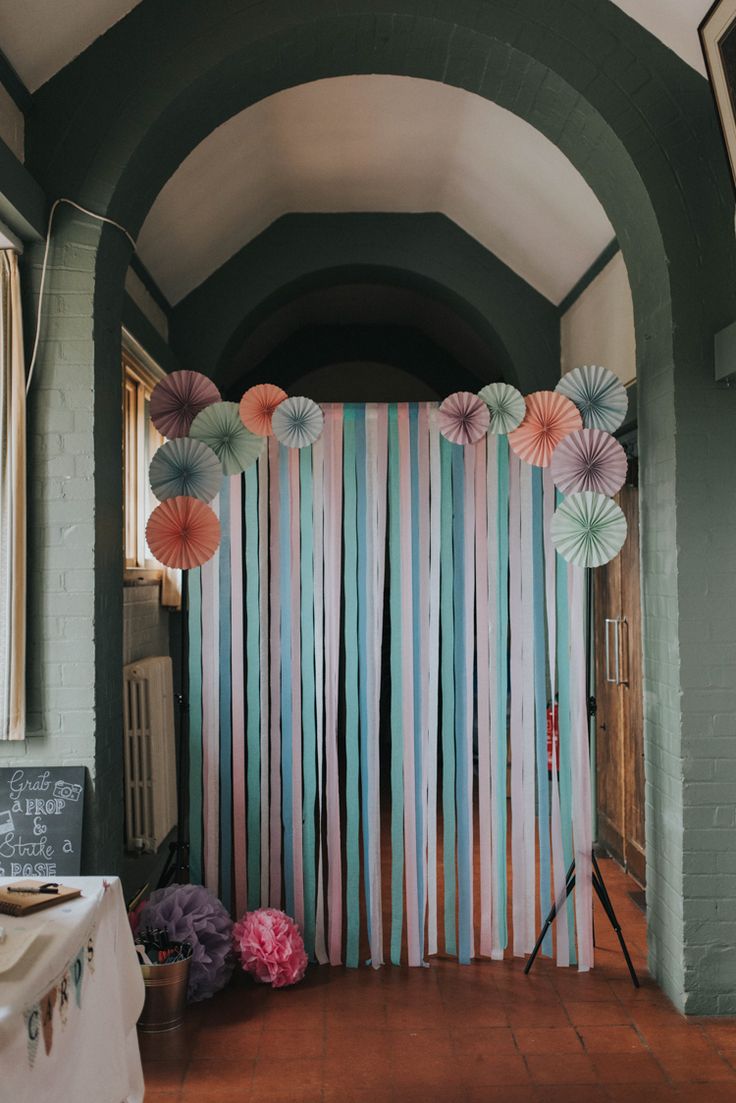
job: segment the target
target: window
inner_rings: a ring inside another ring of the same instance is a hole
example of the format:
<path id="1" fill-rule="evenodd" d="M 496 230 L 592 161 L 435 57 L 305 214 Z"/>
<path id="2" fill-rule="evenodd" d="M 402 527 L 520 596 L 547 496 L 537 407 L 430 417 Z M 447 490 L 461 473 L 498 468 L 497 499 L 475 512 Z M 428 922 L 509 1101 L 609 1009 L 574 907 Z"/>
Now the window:
<path id="1" fill-rule="evenodd" d="M 124 497 L 124 555 L 126 574 L 134 573 L 138 578 L 151 572 L 161 573 L 161 566 L 152 556 L 145 540 L 146 522 L 157 502 L 150 489 L 148 478 L 148 469 L 152 456 L 164 439 L 150 423 L 149 406 L 151 393 L 156 383 L 165 374 L 154 364 L 144 365 L 142 358 L 134 357 L 129 350 L 129 342 L 125 340 L 123 355 L 123 407 L 124 429 L 123 445 Z"/>

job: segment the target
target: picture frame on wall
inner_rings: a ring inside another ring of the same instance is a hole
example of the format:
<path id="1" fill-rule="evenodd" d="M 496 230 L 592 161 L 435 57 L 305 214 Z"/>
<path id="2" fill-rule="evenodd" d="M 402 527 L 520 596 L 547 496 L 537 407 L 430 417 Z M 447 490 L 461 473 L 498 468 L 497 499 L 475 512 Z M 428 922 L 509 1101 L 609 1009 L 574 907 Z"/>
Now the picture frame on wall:
<path id="1" fill-rule="evenodd" d="M 731 170 L 732 182 L 736 190 L 736 0 L 716 0 L 699 26 L 698 30 L 708 73 L 718 113 L 721 128 Z"/>

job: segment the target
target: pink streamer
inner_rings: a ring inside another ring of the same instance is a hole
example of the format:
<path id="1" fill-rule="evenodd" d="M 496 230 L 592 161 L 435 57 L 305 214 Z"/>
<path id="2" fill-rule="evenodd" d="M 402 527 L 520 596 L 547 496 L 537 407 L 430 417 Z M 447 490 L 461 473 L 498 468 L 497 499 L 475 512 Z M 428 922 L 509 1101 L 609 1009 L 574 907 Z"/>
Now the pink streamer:
<path id="1" fill-rule="evenodd" d="M 292 720 L 292 815 L 294 898 L 295 919 L 300 928 L 304 930 L 304 890 L 302 829 L 302 722 L 301 675 L 301 633 L 300 538 L 300 453 L 298 449 L 290 449 L 288 460 L 290 495 L 291 617 Z"/>
<path id="2" fill-rule="evenodd" d="M 499 496 L 498 491 L 498 449 L 495 441 L 490 441 L 487 447 L 487 496 L 488 546 L 490 550 L 488 557 L 488 587 L 489 609 L 489 668 L 495 675 L 498 659 L 497 625 L 499 616 L 498 601 L 499 584 L 498 527 Z M 502 908 L 502 891 L 505 885 L 500 879 L 499 870 L 503 869 L 505 877 L 506 853 L 501 854 L 502 840 L 494 829 L 491 836 L 491 849 L 492 869 L 491 888 L 492 926 L 491 957 L 496 960 L 503 959 L 504 949 L 501 931 L 505 918 Z M 506 740 L 506 725 L 499 727 L 497 702 L 492 697 L 490 704 L 491 777 L 491 810 L 496 811 L 502 799 L 500 770 L 505 771 L 505 754 L 503 766 L 499 767 L 499 757 L 497 749 L 500 741 L 505 748 Z"/>
<path id="3" fill-rule="evenodd" d="M 268 453 L 264 451 L 258 459 L 259 583 L 259 616 L 260 626 L 259 649 L 260 667 L 259 678 L 260 716 L 260 869 L 261 873 L 260 902 L 262 907 L 267 907 L 269 902 L 269 634 L 268 561 Z"/>
<path id="4" fill-rule="evenodd" d="M 324 435 L 313 444 L 313 520 L 314 542 L 314 629 L 315 653 L 316 721 L 317 771 L 317 839 L 318 853 L 316 891 L 315 952 L 318 962 L 324 965 L 328 960 L 325 931 L 324 863 L 322 829 L 324 803 L 323 784 L 324 737 L 324 529 Z"/>
<path id="5" fill-rule="evenodd" d="M 281 845 L 281 773 L 280 728 L 280 606 L 279 507 L 279 445 L 275 437 L 268 439 L 270 488 L 270 661 L 269 667 L 271 704 L 270 807 L 270 874 L 269 905 L 280 909 L 282 888 Z"/>
<path id="6" fill-rule="evenodd" d="M 479 815 L 480 881 L 480 954 L 487 956 L 492 955 L 492 862 L 491 839 L 492 834 L 491 813 L 491 731 L 490 636 L 496 625 L 490 623 L 488 584 L 488 537 L 486 439 L 476 444 L 475 501 L 476 609 L 477 639 L 477 703 Z M 497 443 L 492 439 L 493 448 Z"/>
<path id="7" fill-rule="evenodd" d="M 325 429 L 325 492 L 324 541 L 325 661 L 326 683 L 325 718 L 328 882 L 328 939 L 330 964 L 341 964 L 342 918 L 342 872 L 339 777 L 337 742 L 338 686 L 340 652 L 341 562 L 342 522 L 342 435 L 343 413 L 342 406 L 336 404 L 326 409 L 328 423 Z"/>
<path id="8" fill-rule="evenodd" d="M 428 657 L 429 635 L 430 546 L 429 529 L 430 512 L 429 485 L 429 408 L 427 404 L 420 404 L 418 412 L 417 430 L 419 541 L 419 558 L 420 566 L 419 589 L 420 645 L 419 668 L 422 679 L 420 698 L 420 724 L 422 752 L 421 769 L 422 818 L 421 873 L 423 895 L 419 902 L 419 927 L 421 932 L 425 932 L 428 895 L 428 870 L 427 849 L 428 845 L 429 713 L 432 703 L 429 692 L 429 668 Z"/>
<path id="9" fill-rule="evenodd" d="M 522 725 L 523 739 L 522 762 L 524 856 L 523 930 L 524 952 L 531 952 L 536 939 L 536 751 L 534 672 L 534 646 L 533 527 L 532 468 L 523 462 L 520 467 L 521 527 L 522 609 Z"/>
<path id="10" fill-rule="evenodd" d="M 475 957 L 474 892 L 473 880 L 474 858 L 473 740 L 474 710 L 473 678 L 475 645 L 474 616 L 475 592 L 475 548 L 474 544 L 475 530 L 475 489 L 476 445 L 469 445 L 464 447 L 464 542 L 465 562 L 464 567 L 465 581 L 464 604 L 466 669 L 465 674 L 465 695 L 467 704 L 465 737 L 466 751 L 466 775 L 464 780 L 468 813 L 468 834 L 467 841 L 471 880 L 467 888 L 469 901 L 468 940 L 470 957 Z"/>
<path id="11" fill-rule="evenodd" d="M 230 507 L 231 628 L 232 761 L 233 779 L 233 847 L 236 914 L 243 915 L 247 905 L 247 860 L 245 770 L 245 701 L 244 690 L 245 670 L 244 655 L 243 592 L 241 476 L 229 477 Z"/>
<path id="12" fill-rule="evenodd" d="M 421 962 L 418 927 L 419 910 L 417 876 L 416 839 L 416 803 L 414 787 L 415 769 L 414 743 L 413 648 L 412 554 L 411 535 L 412 516 L 411 505 L 411 467 L 409 411 L 407 403 L 400 403 L 397 408 L 400 475 L 400 557 L 402 644 L 402 715 L 404 740 L 403 755 L 405 872 L 408 960 L 410 966 L 419 966 Z"/>
<path id="13" fill-rule="evenodd" d="M 204 883 L 216 896 L 219 891 L 219 815 L 219 566 L 220 550 L 201 569 L 202 599 L 202 689 L 203 779 L 204 866 Z M 219 494 L 212 503 L 213 510 L 219 517 Z"/>
<path id="14" fill-rule="evenodd" d="M 428 954 L 438 953 L 437 922 L 437 753 L 439 696 L 439 619 L 440 607 L 441 481 L 440 448 L 437 407 L 433 403 L 429 408 L 429 516 L 429 545 L 430 567 L 428 613 L 428 713 L 427 736 L 427 882 L 428 904 Z"/>
<path id="15" fill-rule="evenodd" d="M 592 928 L 592 822 L 586 676 L 586 637 L 583 608 L 585 599 L 586 571 L 571 564 L 568 568 L 568 589 L 570 597 L 570 666 L 572 723 L 571 758 L 573 810 L 572 810 L 576 881 L 575 886 L 575 906 L 579 971 L 588 971 L 593 967 L 594 959 Z"/>
<path id="16" fill-rule="evenodd" d="M 511 790 L 512 848 L 512 892 L 513 954 L 521 957 L 526 951 L 525 893 L 526 877 L 525 867 L 523 767 L 524 754 L 523 719 L 523 629 L 521 548 L 520 460 L 512 452 L 509 456 L 509 607 L 510 629 L 510 699 Z"/>

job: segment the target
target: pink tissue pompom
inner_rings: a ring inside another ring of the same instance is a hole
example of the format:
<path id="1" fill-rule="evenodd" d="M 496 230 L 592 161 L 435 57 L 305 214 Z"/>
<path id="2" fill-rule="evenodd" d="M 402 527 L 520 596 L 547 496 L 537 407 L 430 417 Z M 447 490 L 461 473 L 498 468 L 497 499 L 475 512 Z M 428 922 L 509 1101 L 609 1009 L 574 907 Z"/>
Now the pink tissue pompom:
<path id="1" fill-rule="evenodd" d="M 277 988 L 295 984 L 303 978 L 308 962 L 301 934 L 295 922 L 282 911 L 271 908 L 263 908 L 245 914 L 233 929 L 234 948 L 244 970 L 252 974 L 260 983 L 268 983 Z"/>

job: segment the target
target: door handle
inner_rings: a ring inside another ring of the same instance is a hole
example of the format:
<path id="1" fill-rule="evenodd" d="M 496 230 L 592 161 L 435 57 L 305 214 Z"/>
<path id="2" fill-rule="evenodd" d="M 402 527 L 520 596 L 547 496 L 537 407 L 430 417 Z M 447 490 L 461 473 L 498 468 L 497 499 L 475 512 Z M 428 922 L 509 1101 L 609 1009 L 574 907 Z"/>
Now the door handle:
<path id="1" fill-rule="evenodd" d="M 605 623 L 605 650 L 606 682 L 609 684 L 620 685 L 620 639 L 619 634 L 620 618 L 606 618 Z M 611 675 L 611 636 L 610 629 L 612 625 L 614 629 L 613 648 L 615 665 L 613 678 Z"/>

